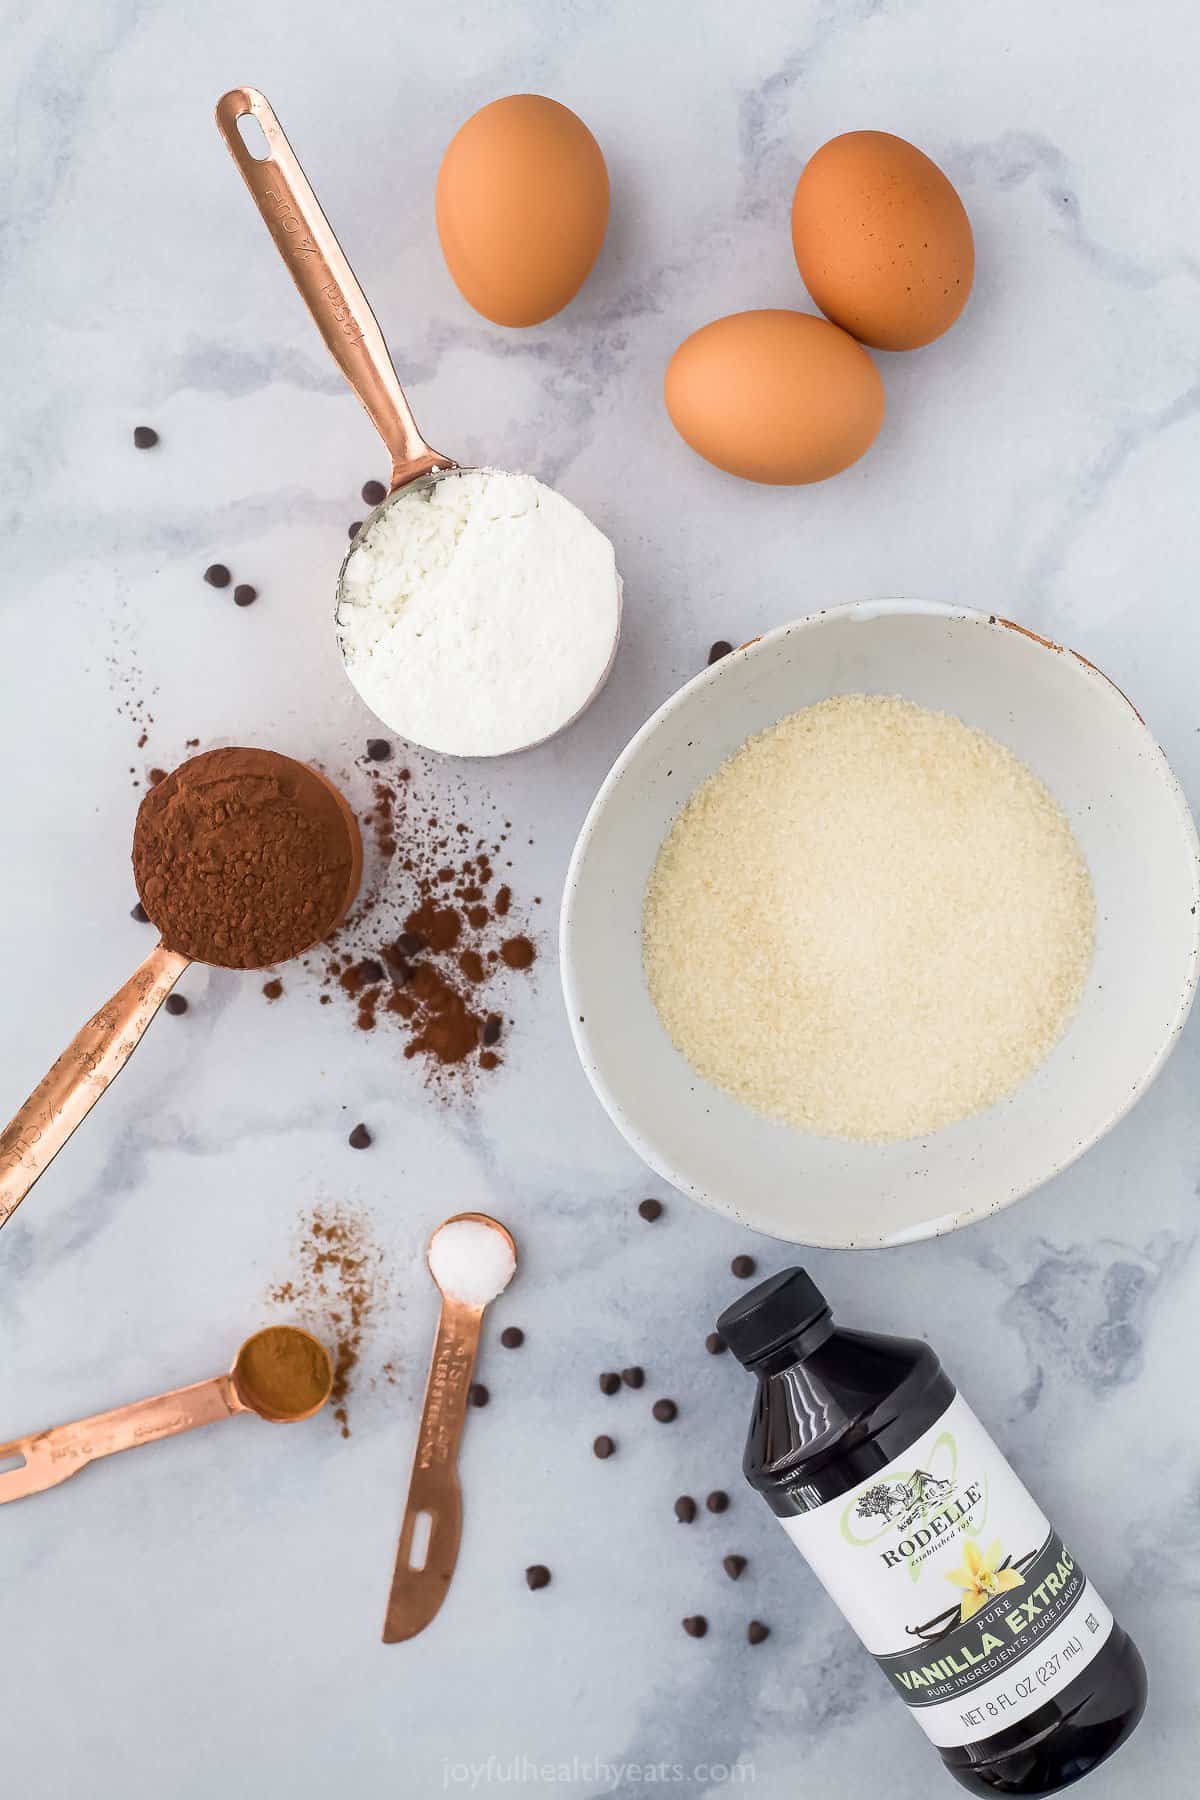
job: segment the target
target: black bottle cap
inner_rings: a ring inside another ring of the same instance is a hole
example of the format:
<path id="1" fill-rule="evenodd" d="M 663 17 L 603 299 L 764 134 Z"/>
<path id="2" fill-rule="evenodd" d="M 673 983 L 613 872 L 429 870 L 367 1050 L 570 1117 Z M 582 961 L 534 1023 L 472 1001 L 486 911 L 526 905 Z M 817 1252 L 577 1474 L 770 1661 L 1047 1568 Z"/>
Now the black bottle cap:
<path id="1" fill-rule="evenodd" d="M 760 1283 L 721 1314 L 717 1321 L 717 1330 L 739 1361 L 748 1366 L 789 1340 L 797 1336 L 829 1312 L 828 1303 L 804 1269 L 792 1266 Z"/>

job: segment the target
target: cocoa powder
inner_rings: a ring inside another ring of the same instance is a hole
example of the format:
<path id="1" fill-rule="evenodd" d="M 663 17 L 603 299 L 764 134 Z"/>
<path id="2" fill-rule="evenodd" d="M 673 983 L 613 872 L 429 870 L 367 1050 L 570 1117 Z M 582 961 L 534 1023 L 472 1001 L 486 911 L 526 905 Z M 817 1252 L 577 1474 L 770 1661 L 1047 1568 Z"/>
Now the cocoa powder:
<path id="1" fill-rule="evenodd" d="M 357 824 L 339 795 L 317 772 L 274 751 L 230 747 L 196 755 L 156 782 L 140 804 L 134 836 L 133 863 L 139 899 L 167 946 L 197 960 L 230 968 L 263 968 L 291 958 L 327 937 L 353 900 L 361 874 L 361 845 Z"/>
<path id="2" fill-rule="evenodd" d="M 506 820 L 483 833 L 463 819 L 454 819 L 443 787 L 435 811 L 424 804 L 412 769 L 380 771 L 378 757 L 369 757 L 372 803 L 362 822 L 373 854 L 358 906 L 330 943 L 321 967 L 325 985 L 322 1001 L 344 997 L 360 1030 L 397 1029 L 403 1034 L 405 1058 L 420 1059 L 434 1085 L 448 1098 L 470 1085 L 477 1070 L 488 1074 L 503 1064 L 498 1047 L 507 1022 L 498 1007 L 516 976 L 526 976 L 536 961 L 535 941 L 519 929 L 507 848 L 512 828 Z"/>

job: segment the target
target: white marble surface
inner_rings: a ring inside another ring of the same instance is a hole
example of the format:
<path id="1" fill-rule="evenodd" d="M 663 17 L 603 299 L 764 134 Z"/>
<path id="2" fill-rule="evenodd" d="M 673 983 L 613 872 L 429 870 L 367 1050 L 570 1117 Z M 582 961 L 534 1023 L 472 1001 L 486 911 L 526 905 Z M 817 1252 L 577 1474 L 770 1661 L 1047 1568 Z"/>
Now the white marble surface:
<path id="1" fill-rule="evenodd" d="M 1197 13 L 1182 0 L 879 4 L 393 4 L 186 6 L 9 0 L 4 14 L 4 575 L 0 619 L 5 1115 L 143 951 L 126 854 L 140 774 L 180 758 L 186 741 L 259 741 L 345 769 L 372 725 L 339 672 L 327 612 L 359 484 L 382 465 L 368 424 L 325 356 L 210 121 L 219 92 L 249 80 L 271 95 L 381 316 L 414 405 L 435 443 L 553 480 L 612 534 L 627 581 L 627 628 L 612 683 L 578 730 L 538 754 L 463 775 L 468 808 L 498 802 L 536 841 L 520 853 L 523 891 L 556 895 L 576 826 L 616 749 L 719 637 L 743 637 L 826 601 L 909 591 L 999 609 L 1078 646 L 1127 689 L 1199 800 L 1195 511 L 1200 459 Z M 652 1185 L 606 1121 L 575 1065 L 557 991 L 549 917 L 537 983 L 518 994 L 508 1065 L 470 1112 L 435 1107 L 413 1067 L 298 990 L 270 1009 L 252 979 L 191 971 L 186 1019 L 165 1019 L 0 1239 L 0 1431 L 5 1437 L 215 1371 L 260 1319 L 304 1208 L 339 1196 L 369 1209 L 392 1269 L 396 1300 L 366 1349 L 349 1441 L 325 1418 L 285 1436 L 244 1421 L 116 1460 L 0 1517 L 4 1666 L 0 1778 L 21 1799 L 439 1794 L 451 1763 L 531 1761 L 580 1765 L 557 1785 L 520 1770 L 503 1791 L 635 1794 L 645 1781 L 587 1766 L 683 1764 L 675 1793 L 724 1792 L 702 1764 L 744 1762 L 763 1796 L 870 1794 L 913 1800 L 950 1784 L 738 1472 L 749 1382 L 702 1347 L 735 1251 L 788 1260 L 675 1198 L 654 1228 L 633 1212 Z M 1032 1201 L 944 1242 L 874 1255 L 810 1258 L 845 1320 L 928 1335 L 1066 1530 L 1148 1657 L 1153 1706 L 1134 1743 L 1087 1792 L 1183 1794 L 1193 1778 L 1200 1478 L 1189 1373 L 1196 1361 L 1197 1025 L 1152 1092 L 1110 1139 Z M 725 310 L 806 303 L 791 260 L 786 208 L 803 157 L 839 129 L 892 128 L 934 153 L 959 186 L 976 228 L 980 275 L 968 312 L 944 343 L 882 362 L 891 416 L 867 460 L 816 490 L 765 491 L 718 476 L 675 439 L 659 401 L 663 364 L 682 335 Z M 604 255 L 578 303 L 543 328 L 509 335 L 470 314 L 442 267 L 431 216 L 439 151 L 477 104 L 528 87 L 577 107 L 609 154 L 615 207 Z M 487 1333 L 488 1409 L 467 1421 L 463 1558 L 446 1608 L 422 1639 L 387 1651 L 377 1641 L 435 1306 L 417 1251 L 438 1216 L 466 1205 L 492 1209 L 519 1234 L 524 1266 Z M 673 1496 L 724 1485 L 735 1499 L 723 1521 L 675 1526 Z M 245 613 L 199 580 L 217 556 L 262 590 Z M 595 1372 L 636 1360 L 651 1372 L 647 1394 L 603 1401 Z M 133 696 L 155 715 L 145 750 L 120 704 Z M 675 1427 L 650 1422 L 649 1397 L 680 1399 Z M 378 1133 L 367 1156 L 345 1146 L 356 1116 Z M 728 1548 L 751 1558 L 736 1588 L 717 1569 Z M 163 433 L 152 457 L 129 447 L 139 420 Z M 549 1563 L 554 1585 L 530 1595 L 521 1570 Z M 520 1354 L 496 1347 L 503 1322 L 526 1327 Z M 607 1427 L 621 1454 L 600 1464 L 588 1446 Z M 751 1614 L 774 1630 L 755 1652 L 742 1639 Z M 702 1643 L 678 1627 L 696 1609 L 713 1621 Z"/>

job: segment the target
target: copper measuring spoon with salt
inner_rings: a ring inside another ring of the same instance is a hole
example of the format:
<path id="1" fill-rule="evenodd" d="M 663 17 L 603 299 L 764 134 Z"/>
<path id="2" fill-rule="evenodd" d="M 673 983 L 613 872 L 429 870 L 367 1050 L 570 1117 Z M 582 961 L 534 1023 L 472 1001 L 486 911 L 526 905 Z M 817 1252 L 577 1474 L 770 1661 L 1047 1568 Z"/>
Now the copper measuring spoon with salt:
<path id="1" fill-rule="evenodd" d="M 378 516 L 392 507 L 425 496 L 436 483 L 473 473 L 432 447 L 423 437 L 404 393 L 376 317 L 267 98 L 255 88 L 239 87 L 224 94 L 215 106 L 216 123 L 285 264 L 332 357 L 370 417 L 392 461 L 387 495 L 363 523 L 342 564 L 335 595 L 334 620 L 344 667 L 351 684 L 363 691 L 350 663 L 340 619 L 348 566 L 371 532 Z M 549 726 L 531 738 L 515 730 L 503 748 L 460 750 L 450 723 L 443 742 L 427 727 L 407 730 L 405 717 L 384 715 L 366 691 L 362 696 L 387 726 L 412 742 L 441 753 L 492 756 L 534 747 L 573 723 L 602 689 L 614 663 L 620 632 L 623 587 L 614 565 L 611 619 L 605 616 L 604 642 L 596 641 L 587 671 L 590 690 L 580 689 Z M 267 147 L 265 155 L 255 154 L 242 134 L 239 122 L 248 117 L 256 121 Z M 523 479 L 511 470 L 489 469 L 488 474 L 507 484 Z M 572 504 L 557 496 L 564 508 Z"/>
<path id="2" fill-rule="evenodd" d="M 322 1343 L 296 1326 L 274 1326 L 254 1334 L 243 1343 L 229 1373 L 0 1445 L 0 1504 L 21 1499 L 61 1484 L 94 1460 L 249 1411 L 272 1423 L 296 1423 L 316 1415 L 330 1397 L 334 1376 L 330 1355 Z M 290 1396 L 278 1374 L 286 1363 L 299 1375 L 303 1390 L 299 1399 Z"/>
<path id="3" fill-rule="evenodd" d="M 517 1247 L 509 1230 L 488 1215 L 468 1211 L 445 1220 L 430 1237 L 426 1259 L 442 1300 L 382 1639 L 389 1644 L 413 1638 L 429 1624 L 440 1609 L 454 1573 L 461 1539 L 462 1505 L 457 1458 L 485 1309 L 508 1285 L 516 1271 Z"/>
<path id="4" fill-rule="evenodd" d="M 132 975 L 78 1033 L 0 1135 L 0 1229 L 127 1062 L 171 990 L 193 961 L 228 967 L 208 944 L 182 942 L 173 929 L 165 934 Z M 286 953 L 241 967 L 266 967 L 303 953 L 328 936 L 340 922 L 357 894 L 362 868 L 362 847 L 357 821 L 341 794 L 319 771 L 269 750 L 207 751 L 177 769 L 143 798 L 135 825 L 134 854 L 137 860 L 140 834 L 148 831 L 149 806 L 158 805 L 183 770 L 234 755 L 260 763 L 263 780 L 289 779 L 297 792 L 332 796 L 345 835 L 346 887 L 326 916 L 312 918 L 311 929 L 284 947 Z M 142 904 L 153 922 L 159 904 L 142 893 Z M 165 905 L 169 905 L 170 870 L 166 871 Z"/>

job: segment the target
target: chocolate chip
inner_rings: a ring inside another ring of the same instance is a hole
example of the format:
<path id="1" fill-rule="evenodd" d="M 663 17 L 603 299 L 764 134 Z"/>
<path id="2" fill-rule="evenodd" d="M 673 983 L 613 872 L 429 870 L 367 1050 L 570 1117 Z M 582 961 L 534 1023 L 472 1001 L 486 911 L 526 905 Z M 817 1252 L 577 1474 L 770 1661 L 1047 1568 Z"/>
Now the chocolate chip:
<path id="1" fill-rule="evenodd" d="M 707 1621 L 703 1615 L 694 1615 L 683 1618 L 682 1622 L 683 1628 L 688 1635 L 694 1638 L 701 1638 L 706 1635 L 708 1627 Z"/>
<path id="2" fill-rule="evenodd" d="M 365 482 L 361 490 L 361 497 L 366 504 L 371 507 L 377 506 L 386 498 L 387 490 L 381 482 L 373 479 Z"/>
<path id="3" fill-rule="evenodd" d="M 720 1514 L 726 1511 L 730 1503 L 728 1494 L 721 1490 L 713 1490 L 706 1498 L 706 1506 L 709 1512 L 715 1514 Z"/>
<path id="4" fill-rule="evenodd" d="M 172 993 L 166 998 L 165 1005 L 166 1012 L 174 1016 L 181 1016 L 188 1011 L 188 1001 L 183 995 Z"/>
<path id="5" fill-rule="evenodd" d="M 424 938 L 418 933 L 411 931 L 404 931 L 395 941 L 395 946 L 405 957 L 412 957 L 424 950 L 426 946 Z"/>
<path id="6" fill-rule="evenodd" d="M 747 1628 L 747 1640 L 752 1645 L 760 1644 L 768 1638 L 770 1634 L 769 1628 L 763 1623 L 757 1620 L 751 1620 Z"/>
<path id="7" fill-rule="evenodd" d="M 725 640 L 717 640 L 712 644 L 708 653 L 707 661 L 710 666 L 732 652 L 733 647 L 731 643 Z"/>
<path id="8" fill-rule="evenodd" d="M 669 1399 L 664 1398 L 656 1401 L 653 1405 L 652 1410 L 653 1417 L 660 1422 L 671 1422 L 676 1419 L 678 1411 L 676 1403 Z"/>
<path id="9" fill-rule="evenodd" d="M 130 917 L 136 921 L 142 923 L 150 923 L 149 916 L 139 900 L 130 910 Z"/>
<path id="10" fill-rule="evenodd" d="M 349 539 L 353 541 L 362 529 L 362 521 L 354 521 L 349 525 L 347 534 Z"/>
<path id="11" fill-rule="evenodd" d="M 277 978 L 272 978 L 262 985 L 262 994 L 270 1001 L 275 1001 L 283 995 L 284 989 L 282 981 Z"/>
<path id="12" fill-rule="evenodd" d="M 690 1523 L 695 1520 L 697 1513 L 697 1507 L 693 1497 L 686 1495 L 680 1495 L 674 1503 L 674 1510 L 677 1520 L 684 1523 Z"/>
<path id="13" fill-rule="evenodd" d="M 621 1384 L 619 1375 L 614 1372 L 602 1372 L 599 1377 L 599 1386 L 603 1393 L 610 1396 L 619 1391 Z"/>
<path id="14" fill-rule="evenodd" d="M 392 754 L 392 747 L 389 741 L 379 738 L 372 738 L 367 741 L 366 750 L 367 757 L 374 761 L 384 761 L 389 760 Z"/>
<path id="15" fill-rule="evenodd" d="M 383 981 L 385 972 L 382 963 L 374 958 L 368 957 L 360 960 L 354 967 L 354 973 L 361 985 L 367 986 L 377 985 Z"/>
<path id="16" fill-rule="evenodd" d="M 212 587 L 222 589 L 228 586 L 231 580 L 230 570 L 224 564 L 214 563 L 207 568 L 204 573 L 204 580 Z"/>
<path id="17" fill-rule="evenodd" d="M 350 1146 L 360 1150 L 369 1147 L 373 1143 L 372 1135 L 364 1123 L 360 1122 L 354 1126 L 349 1135 L 348 1140 Z"/>
<path id="18" fill-rule="evenodd" d="M 622 1370 L 621 1378 L 626 1386 L 635 1390 L 639 1389 L 644 1385 L 645 1377 L 644 1370 L 636 1365 Z"/>
<path id="19" fill-rule="evenodd" d="M 658 1199 L 649 1198 L 640 1202 L 637 1210 L 641 1218 L 648 1222 L 653 1222 L 660 1218 L 664 1210 L 663 1205 Z"/>
<path id="20" fill-rule="evenodd" d="M 483 1407 L 488 1404 L 490 1397 L 489 1391 L 486 1386 L 480 1383 L 471 1383 L 468 1390 L 468 1399 L 470 1404 L 476 1407 Z"/>
<path id="21" fill-rule="evenodd" d="M 705 1347 L 710 1354 L 717 1355 L 725 1352 L 727 1348 L 725 1341 L 718 1332 L 714 1331 L 707 1335 L 705 1342 Z"/>
<path id="22" fill-rule="evenodd" d="M 593 1450 L 596 1457 L 600 1459 L 607 1459 L 614 1454 L 616 1447 L 615 1441 L 609 1435 L 598 1435 L 594 1441 Z"/>
<path id="23" fill-rule="evenodd" d="M 141 425 L 134 428 L 133 435 L 134 446 L 140 449 L 150 449 L 159 443 L 159 435 L 155 429 L 148 426 Z"/>
<path id="24" fill-rule="evenodd" d="M 484 1046 L 492 1046 L 499 1041 L 502 1031 L 502 1020 L 499 1014 L 492 1013 L 487 1016 L 483 1028 L 482 1039 Z"/>
<path id="25" fill-rule="evenodd" d="M 501 1345 L 506 1348 L 517 1348 L 524 1344 L 525 1334 L 521 1328 L 514 1326 L 508 1326 L 501 1332 L 500 1339 Z"/>
<path id="26" fill-rule="evenodd" d="M 236 605 L 243 608 L 253 604 L 258 597 L 256 588 L 249 584 L 242 583 L 235 586 L 233 597 Z"/>
<path id="27" fill-rule="evenodd" d="M 724 1571 L 731 1580 L 738 1580 L 747 1566 L 747 1559 L 743 1556 L 736 1554 L 729 1554 L 724 1557 L 722 1564 Z"/>
<path id="28" fill-rule="evenodd" d="M 756 1271 L 756 1262 L 751 1256 L 743 1254 L 733 1258 L 730 1265 L 732 1273 L 738 1278 L 748 1278 L 754 1275 Z"/>
<path id="29" fill-rule="evenodd" d="M 550 1570 L 545 1565 L 530 1565 L 525 1572 L 525 1577 L 528 1587 L 532 1590 L 537 1590 L 549 1585 L 551 1578 Z"/>

